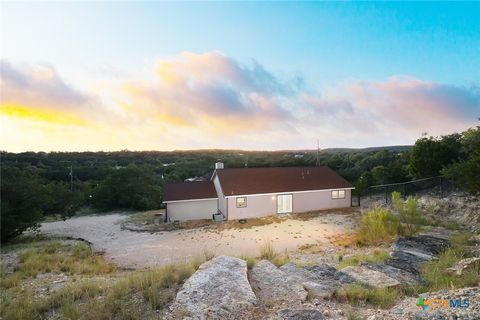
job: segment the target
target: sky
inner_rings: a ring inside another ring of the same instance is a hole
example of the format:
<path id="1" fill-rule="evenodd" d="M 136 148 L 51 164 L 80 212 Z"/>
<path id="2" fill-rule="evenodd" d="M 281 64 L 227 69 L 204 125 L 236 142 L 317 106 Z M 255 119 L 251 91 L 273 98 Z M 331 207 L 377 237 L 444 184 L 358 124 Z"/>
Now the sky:
<path id="1" fill-rule="evenodd" d="M 267 150 L 316 148 L 317 138 L 322 148 L 413 144 L 424 132 L 436 136 L 463 131 L 478 124 L 480 107 L 480 2 L 367 3 L 341 2 L 276 3 L 158 2 L 0 2 L 0 89 L 1 149 L 14 152 L 29 151 L 165 150 L 218 148 Z"/>

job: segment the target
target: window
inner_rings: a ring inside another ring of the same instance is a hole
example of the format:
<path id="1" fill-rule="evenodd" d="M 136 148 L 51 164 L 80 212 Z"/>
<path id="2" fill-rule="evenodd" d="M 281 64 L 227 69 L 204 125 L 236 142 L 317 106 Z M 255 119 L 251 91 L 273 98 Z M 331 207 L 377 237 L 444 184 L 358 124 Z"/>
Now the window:
<path id="1" fill-rule="evenodd" d="M 247 207 L 247 198 L 245 197 L 237 197 L 236 200 L 236 207 L 238 208 L 242 208 Z"/>
<path id="2" fill-rule="evenodd" d="M 345 190 L 333 190 L 331 193 L 331 198 L 334 199 L 344 199 L 345 197 Z"/>

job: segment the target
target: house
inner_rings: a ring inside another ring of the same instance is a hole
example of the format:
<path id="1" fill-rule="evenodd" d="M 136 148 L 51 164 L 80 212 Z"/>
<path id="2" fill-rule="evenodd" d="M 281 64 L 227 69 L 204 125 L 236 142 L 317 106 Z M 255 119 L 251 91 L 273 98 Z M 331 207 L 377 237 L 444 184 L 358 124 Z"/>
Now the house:
<path id="1" fill-rule="evenodd" d="M 328 167 L 278 167 L 256 168 L 224 168 L 223 163 L 217 162 L 210 181 L 174 183 L 165 183 L 164 202 L 166 206 L 166 218 L 170 221 L 200 219 L 212 219 L 213 214 L 220 213 L 227 220 L 255 218 L 277 214 L 304 212 L 315 210 L 350 207 L 352 185 Z"/>

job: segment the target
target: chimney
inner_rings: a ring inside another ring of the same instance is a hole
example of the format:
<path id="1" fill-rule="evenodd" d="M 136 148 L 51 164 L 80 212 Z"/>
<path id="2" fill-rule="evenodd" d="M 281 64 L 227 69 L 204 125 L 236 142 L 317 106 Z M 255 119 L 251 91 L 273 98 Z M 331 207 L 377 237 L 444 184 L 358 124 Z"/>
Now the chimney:
<path id="1" fill-rule="evenodd" d="M 219 158 L 215 164 L 215 168 L 216 170 L 221 169 L 225 168 L 224 167 L 223 161 L 222 163 L 220 159 Z"/>

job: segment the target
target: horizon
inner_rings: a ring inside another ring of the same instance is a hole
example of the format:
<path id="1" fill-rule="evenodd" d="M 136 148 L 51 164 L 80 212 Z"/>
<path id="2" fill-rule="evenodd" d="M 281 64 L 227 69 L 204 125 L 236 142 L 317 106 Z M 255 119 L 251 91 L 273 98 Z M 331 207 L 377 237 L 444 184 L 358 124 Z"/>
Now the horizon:
<path id="1" fill-rule="evenodd" d="M 6 152 L 153 152 L 219 150 L 279 152 L 284 151 L 316 150 L 317 138 L 321 149 L 358 149 L 411 145 L 425 133 L 434 137 L 464 131 L 477 125 L 480 114 L 480 33 L 480 3 L 240 3 L 23 3 L 3 2 L 1 8 L 0 97 L 1 143 Z M 64 27 L 58 28 L 58 19 L 64 19 Z"/>
<path id="2" fill-rule="evenodd" d="M 17 152 L 13 152 L 5 150 L 0 150 L 0 153 L 12 153 L 17 154 L 34 152 L 32 153 L 101 153 L 99 152 L 108 153 L 133 152 L 143 153 L 154 152 L 168 153 L 183 152 L 212 152 L 216 151 L 221 152 L 268 152 L 272 153 L 291 152 L 317 152 L 317 149 L 270 149 L 272 150 L 264 149 L 219 149 L 215 148 L 205 149 L 184 149 L 162 150 L 132 150 L 128 149 L 118 150 L 94 150 L 70 151 L 54 150 L 46 151 L 42 150 L 38 151 L 29 150 Z M 323 152 L 335 150 L 358 150 L 360 151 L 368 149 L 394 148 L 403 147 L 413 147 L 413 143 L 412 145 L 393 145 L 375 146 L 371 146 L 356 148 L 347 148 L 339 147 L 327 148 L 319 149 L 320 153 Z"/>

